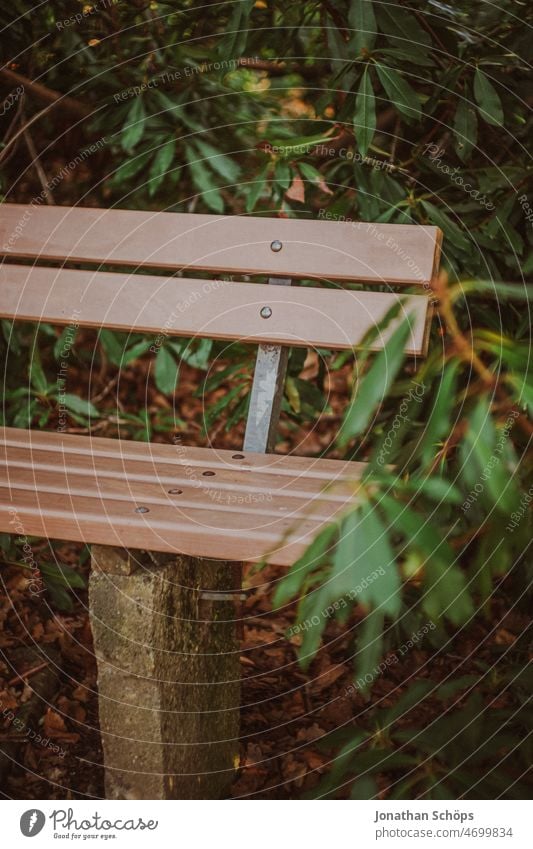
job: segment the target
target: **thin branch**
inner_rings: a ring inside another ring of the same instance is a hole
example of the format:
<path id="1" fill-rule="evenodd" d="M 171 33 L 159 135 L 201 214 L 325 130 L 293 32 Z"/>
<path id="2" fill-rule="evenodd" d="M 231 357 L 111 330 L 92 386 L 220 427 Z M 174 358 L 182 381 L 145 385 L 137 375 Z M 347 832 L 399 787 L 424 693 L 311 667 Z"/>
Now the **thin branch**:
<path id="1" fill-rule="evenodd" d="M 28 129 L 24 129 L 23 136 L 32 160 L 32 164 L 37 172 L 39 180 L 48 205 L 54 205 L 54 198 L 49 186 L 44 170 L 41 165 L 38 154 Z"/>
<path id="2" fill-rule="evenodd" d="M 322 73 L 322 69 L 315 65 L 304 65 L 299 63 L 291 65 L 284 61 L 280 62 L 264 60 L 243 57 L 238 60 L 238 66 L 250 68 L 253 70 L 264 71 L 270 76 L 282 76 L 295 73 L 305 78 L 314 79 L 318 78 Z"/>
<path id="3" fill-rule="evenodd" d="M 52 109 L 54 104 L 50 104 L 31 117 L 10 139 L 5 145 L 0 154 L 0 162 L 4 162 L 7 153 L 16 143 L 20 137 L 24 135 L 25 131 L 44 115 Z"/>
<path id="4" fill-rule="evenodd" d="M 0 71 L 0 78 L 6 80 L 11 84 L 23 86 L 25 91 L 29 94 L 33 95 L 36 99 L 49 105 L 49 106 L 56 105 L 80 118 L 89 116 L 93 110 L 80 102 L 64 94 L 55 91 L 16 72 L 4 67 Z"/>

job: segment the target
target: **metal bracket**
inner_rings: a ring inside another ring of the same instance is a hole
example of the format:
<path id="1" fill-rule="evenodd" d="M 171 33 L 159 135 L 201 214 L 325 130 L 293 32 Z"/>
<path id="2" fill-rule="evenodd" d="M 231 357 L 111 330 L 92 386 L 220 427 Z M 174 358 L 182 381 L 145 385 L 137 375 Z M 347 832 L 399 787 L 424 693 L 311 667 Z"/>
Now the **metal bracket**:
<path id="1" fill-rule="evenodd" d="M 201 600 L 214 601 L 230 601 L 245 600 L 247 595 L 239 589 L 229 591 L 199 591 L 199 597 Z"/>
<path id="2" fill-rule="evenodd" d="M 244 441 L 244 450 L 259 453 L 271 453 L 274 449 L 283 393 L 289 350 L 287 346 L 263 344 L 258 348 Z M 270 278 L 268 282 L 272 285 L 291 286 L 291 278 Z M 266 304 L 261 311 L 261 315 L 267 320 L 273 313 Z"/>

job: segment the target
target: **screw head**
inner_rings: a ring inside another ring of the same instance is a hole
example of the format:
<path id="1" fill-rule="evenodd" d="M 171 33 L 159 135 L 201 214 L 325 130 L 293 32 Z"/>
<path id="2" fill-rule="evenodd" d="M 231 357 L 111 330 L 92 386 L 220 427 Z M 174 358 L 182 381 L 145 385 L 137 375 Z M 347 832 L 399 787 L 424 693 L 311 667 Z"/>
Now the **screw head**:
<path id="1" fill-rule="evenodd" d="M 175 488 L 173 489 L 168 490 L 169 495 L 170 494 L 182 494 L 183 490 Z"/>
<path id="2" fill-rule="evenodd" d="M 272 309 L 268 306 L 263 306 L 260 311 L 260 315 L 263 319 L 267 319 L 271 317 L 272 315 Z"/>
<path id="3" fill-rule="evenodd" d="M 144 506 L 140 506 L 140 507 L 135 508 L 135 512 L 144 514 L 149 512 L 149 508 L 148 508 Z"/>
<path id="4" fill-rule="evenodd" d="M 281 241 L 279 240 L 274 240 L 271 244 L 271 250 L 274 252 L 280 252 L 283 246 Z"/>

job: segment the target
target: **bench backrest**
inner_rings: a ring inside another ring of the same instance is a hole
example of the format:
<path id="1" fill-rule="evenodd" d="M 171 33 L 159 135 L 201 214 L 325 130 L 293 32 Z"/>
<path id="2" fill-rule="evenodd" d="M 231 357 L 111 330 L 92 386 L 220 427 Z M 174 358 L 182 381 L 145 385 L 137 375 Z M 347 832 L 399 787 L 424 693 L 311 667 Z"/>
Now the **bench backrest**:
<path id="1" fill-rule="evenodd" d="M 396 322 L 411 315 L 411 332 L 405 348 L 411 355 L 425 355 L 431 311 L 429 285 L 438 268 L 442 232 L 431 226 L 170 213 L 4 204 L 0 210 L 0 252 L 5 257 L 0 269 L 0 317 L 68 325 L 74 320 L 81 326 L 153 333 L 160 342 L 169 336 L 235 339 L 260 344 L 245 445 L 248 450 L 271 450 L 285 369 L 287 345 L 340 349 L 355 349 L 367 331 L 380 322 L 400 297 L 403 304 Z M 269 282 L 221 280 L 220 275 L 264 276 Z M 390 285 L 417 287 L 419 293 L 405 295 L 386 290 Z M 343 288 L 349 282 L 381 287 L 378 292 Z M 375 349 L 383 346 L 395 326 L 394 321 L 374 342 Z M 294 280 L 325 281 L 329 287 L 289 285 Z M 220 276 L 214 279 L 199 279 L 197 272 Z M 11 259 L 31 260 L 31 264 L 10 264 Z M 89 270 L 71 269 L 70 264 L 89 265 Z M 102 271 L 102 265 L 129 270 Z"/>

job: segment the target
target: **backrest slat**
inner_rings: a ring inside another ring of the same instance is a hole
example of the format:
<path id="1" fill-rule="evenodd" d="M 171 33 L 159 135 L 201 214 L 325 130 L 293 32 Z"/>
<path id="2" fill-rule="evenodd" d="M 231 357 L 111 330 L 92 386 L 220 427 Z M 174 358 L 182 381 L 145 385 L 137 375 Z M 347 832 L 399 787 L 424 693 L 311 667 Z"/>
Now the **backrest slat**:
<path id="1" fill-rule="evenodd" d="M 11 265 L 4 263 L 0 268 L 0 317 L 14 319 L 153 333 L 159 346 L 167 336 L 203 337 L 219 339 L 238 339 L 249 342 L 321 347 L 343 350 L 357 346 L 364 334 L 383 318 L 389 309 L 401 298 L 404 303 L 399 316 L 375 342 L 374 348 L 381 348 L 402 316 L 413 315 L 411 336 L 406 346 L 407 353 L 418 354 L 426 353 L 429 298 L 425 295 L 401 295 L 390 293 L 307 287 L 288 287 L 227 281 L 175 278 L 142 274 L 117 273 Z"/>
<path id="2" fill-rule="evenodd" d="M 441 231 L 434 226 L 383 224 L 322 220 L 308 220 L 97 209 L 10 204 L 2 204 L 0 211 L 0 252 L 7 256 L 46 260 L 83 262 L 239 274 L 258 274 L 279 277 L 327 279 L 337 281 L 358 281 L 427 286 L 435 274 L 440 254 Z"/>

